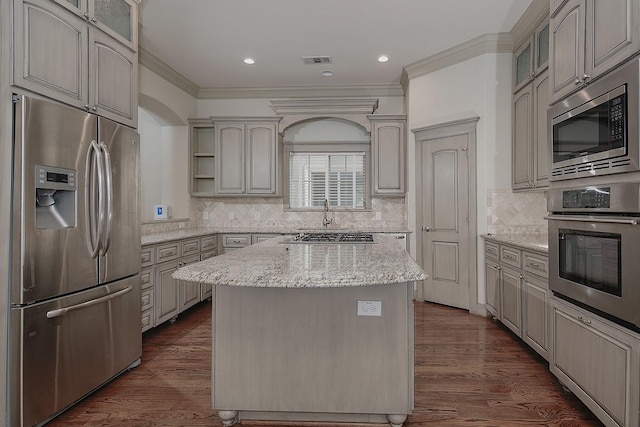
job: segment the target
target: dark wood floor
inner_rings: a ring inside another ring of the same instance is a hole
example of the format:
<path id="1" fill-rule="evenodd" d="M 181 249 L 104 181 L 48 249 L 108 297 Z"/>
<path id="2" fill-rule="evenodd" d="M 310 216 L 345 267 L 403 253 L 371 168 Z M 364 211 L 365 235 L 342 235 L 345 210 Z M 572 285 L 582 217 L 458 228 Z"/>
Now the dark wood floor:
<path id="1" fill-rule="evenodd" d="M 564 393 L 556 379 L 549 373 L 547 363 L 498 323 L 460 310 L 428 303 L 416 303 L 416 354 L 415 410 L 404 425 L 411 426 L 601 426 L 599 422 L 574 396 Z M 205 302 L 181 315 L 175 323 L 163 325 L 144 334 L 142 365 L 116 379 L 49 423 L 48 427 L 69 426 L 205 426 L 221 427 L 221 423 L 210 406 L 210 370 L 211 310 L 210 303 Z"/>

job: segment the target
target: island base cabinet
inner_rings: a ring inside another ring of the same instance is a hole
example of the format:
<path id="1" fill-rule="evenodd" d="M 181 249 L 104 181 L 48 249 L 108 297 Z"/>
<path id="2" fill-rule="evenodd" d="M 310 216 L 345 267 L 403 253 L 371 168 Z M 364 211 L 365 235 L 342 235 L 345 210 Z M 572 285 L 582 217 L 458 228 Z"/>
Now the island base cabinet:
<path id="1" fill-rule="evenodd" d="M 640 375 L 640 336 L 626 329 L 552 296 L 552 345 L 550 371 L 585 404 L 606 426 L 638 426 L 639 418 L 639 392 L 638 379 Z"/>
<path id="2" fill-rule="evenodd" d="M 400 426 L 413 407 L 413 326 L 412 283 L 334 288 L 270 288 L 215 286 L 213 292 L 213 380 L 212 389 L 213 407 L 230 425 L 237 419 L 263 419 L 297 421 L 334 421 L 368 422 L 385 420 Z M 358 316 L 358 301 L 381 301 L 381 316 Z"/>

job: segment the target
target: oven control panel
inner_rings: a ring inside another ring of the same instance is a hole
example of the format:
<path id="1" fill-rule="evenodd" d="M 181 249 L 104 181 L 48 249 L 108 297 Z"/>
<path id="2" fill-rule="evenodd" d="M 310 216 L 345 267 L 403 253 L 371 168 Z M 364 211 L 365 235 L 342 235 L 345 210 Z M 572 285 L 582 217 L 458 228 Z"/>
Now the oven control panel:
<path id="1" fill-rule="evenodd" d="M 564 190 L 562 194 L 562 207 L 566 209 L 595 209 L 610 208 L 610 203 L 611 187 L 590 187 L 573 190 Z"/>

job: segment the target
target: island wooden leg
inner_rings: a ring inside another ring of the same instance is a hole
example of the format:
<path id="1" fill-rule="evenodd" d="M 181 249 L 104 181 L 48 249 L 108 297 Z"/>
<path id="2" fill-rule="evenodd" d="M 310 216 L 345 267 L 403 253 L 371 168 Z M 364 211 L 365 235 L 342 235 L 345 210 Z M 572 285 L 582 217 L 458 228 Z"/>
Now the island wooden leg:
<path id="1" fill-rule="evenodd" d="M 392 414 L 388 414 L 387 417 L 389 421 L 391 427 L 402 427 L 407 418 L 406 414 L 402 415 Z"/>
<path id="2" fill-rule="evenodd" d="M 228 426 L 232 426 L 238 422 L 238 411 L 228 410 L 218 411 L 219 418 L 222 420 L 223 426 L 228 427 Z"/>

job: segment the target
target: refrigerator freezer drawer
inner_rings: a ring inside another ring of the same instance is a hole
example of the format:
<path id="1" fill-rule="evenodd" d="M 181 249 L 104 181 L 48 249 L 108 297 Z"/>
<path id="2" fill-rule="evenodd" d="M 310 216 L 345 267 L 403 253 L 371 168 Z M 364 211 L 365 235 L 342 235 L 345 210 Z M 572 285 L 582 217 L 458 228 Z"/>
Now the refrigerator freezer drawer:
<path id="1" fill-rule="evenodd" d="M 120 373 L 141 357 L 140 288 L 140 276 L 137 275 L 117 282 L 31 306 L 11 309 L 12 334 L 11 381 L 11 425 L 32 426 L 50 418 Z"/>

